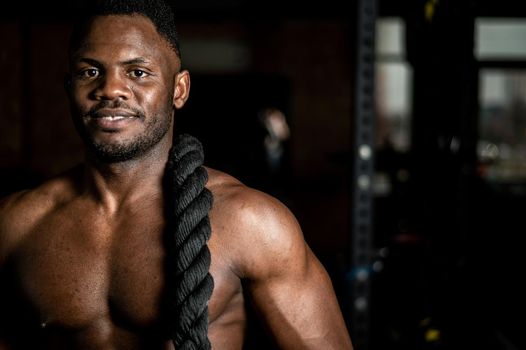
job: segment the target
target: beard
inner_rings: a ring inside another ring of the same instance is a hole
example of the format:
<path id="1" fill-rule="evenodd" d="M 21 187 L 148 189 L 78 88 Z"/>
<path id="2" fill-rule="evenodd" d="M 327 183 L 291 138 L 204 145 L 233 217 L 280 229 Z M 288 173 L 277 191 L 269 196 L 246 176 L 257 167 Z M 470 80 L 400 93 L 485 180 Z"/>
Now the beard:
<path id="1" fill-rule="evenodd" d="M 159 143 L 169 130 L 171 125 L 171 108 L 167 108 L 159 114 L 150 116 L 147 120 L 145 116 L 140 110 L 129 107 L 122 103 L 113 103 L 109 101 L 103 101 L 86 113 L 74 113 L 74 116 L 82 116 L 73 118 L 75 127 L 88 150 L 96 159 L 105 163 L 116 163 L 123 162 L 139 158 Z M 88 131 L 88 127 L 83 122 L 83 116 L 98 118 L 97 111 L 103 108 L 122 108 L 133 112 L 135 116 L 141 120 L 145 121 L 145 130 L 140 134 L 133 138 L 111 143 L 100 142 L 95 139 L 93 134 Z"/>

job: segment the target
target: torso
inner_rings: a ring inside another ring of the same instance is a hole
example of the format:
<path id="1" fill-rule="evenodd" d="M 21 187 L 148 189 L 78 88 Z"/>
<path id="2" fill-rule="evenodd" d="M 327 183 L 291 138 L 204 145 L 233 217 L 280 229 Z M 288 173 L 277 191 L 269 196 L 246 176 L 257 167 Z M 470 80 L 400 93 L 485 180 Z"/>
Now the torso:
<path id="1" fill-rule="evenodd" d="M 173 349 L 171 342 L 163 332 L 160 322 L 161 310 L 161 297 L 164 285 L 163 263 L 165 256 L 163 245 L 164 221 L 162 214 L 162 199 L 155 195 L 132 208 L 125 208 L 112 218 L 105 217 L 88 195 L 62 195 L 44 204 L 46 208 L 25 231 L 5 266 L 9 271 L 4 272 L 8 292 L 4 292 L 2 308 L 10 309 L 13 313 L 8 321 L 11 325 L 17 348 L 37 347 L 43 349 Z M 235 258 L 226 247 L 230 246 L 232 238 L 225 225 L 228 220 L 222 212 L 222 198 L 229 196 L 229 189 L 239 185 L 225 176 L 211 171 L 209 187 L 215 195 L 214 208 L 211 213 L 212 237 L 209 243 L 212 259 L 210 271 L 214 279 L 214 290 L 209 306 L 209 338 L 214 349 L 241 349 L 246 321 L 241 280 L 235 269 Z"/>

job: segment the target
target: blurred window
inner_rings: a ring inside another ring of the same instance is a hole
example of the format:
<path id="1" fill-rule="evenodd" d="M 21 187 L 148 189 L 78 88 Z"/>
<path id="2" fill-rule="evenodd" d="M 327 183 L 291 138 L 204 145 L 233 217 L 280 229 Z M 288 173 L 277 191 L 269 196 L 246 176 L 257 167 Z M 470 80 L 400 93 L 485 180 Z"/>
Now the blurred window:
<path id="1" fill-rule="evenodd" d="M 526 22 L 524 19 L 502 18 L 477 18 L 475 22 L 475 55 L 478 60 L 493 60 L 498 59 L 509 60 L 526 59 Z"/>
<path id="2" fill-rule="evenodd" d="M 520 182 L 526 180 L 526 70 L 504 69 L 489 68 L 480 70 L 479 113 L 479 141 L 477 147 L 481 176 L 487 180 L 493 182 Z"/>
<path id="3" fill-rule="evenodd" d="M 392 147 L 399 152 L 405 152 L 409 150 L 410 145 L 412 93 L 412 69 L 406 60 L 405 33 L 405 23 L 400 17 L 383 17 L 376 20 L 376 56 L 375 79 L 377 113 L 378 117 L 376 133 L 377 145 L 380 149 L 384 147 Z"/>
<path id="4" fill-rule="evenodd" d="M 475 56 L 479 62 L 479 113 L 477 154 L 479 162 L 479 172 L 481 177 L 490 183 L 501 184 L 510 184 L 525 183 L 526 177 L 526 20 L 503 18 L 478 18 L 475 22 Z"/>

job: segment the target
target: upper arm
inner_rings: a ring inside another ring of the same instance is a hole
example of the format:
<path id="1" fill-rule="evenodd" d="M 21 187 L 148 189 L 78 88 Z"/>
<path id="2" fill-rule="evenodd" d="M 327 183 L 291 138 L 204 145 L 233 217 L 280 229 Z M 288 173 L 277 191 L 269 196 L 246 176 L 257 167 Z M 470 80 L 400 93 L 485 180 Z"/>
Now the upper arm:
<path id="1" fill-rule="evenodd" d="M 13 210 L 13 202 L 15 202 L 15 198 L 12 196 L 0 200 L 0 272 L 9 253 L 11 244 L 10 226 L 12 226 L 11 222 L 11 213 Z"/>
<path id="2" fill-rule="evenodd" d="M 329 277 L 322 265 L 309 248 L 305 242 L 299 225 L 290 211 L 279 202 L 264 195 L 257 195 L 261 197 L 246 211 L 243 226 L 249 233 L 245 235 L 249 241 L 244 243 L 251 248 L 243 253 L 244 265 L 242 275 L 251 300 L 257 313 L 271 332 L 279 346 L 284 349 L 298 348 L 307 349 L 352 349 L 351 342 Z"/>
<path id="3" fill-rule="evenodd" d="M 22 240 L 25 234 L 29 232 L 37 217 L 44 209 L 44 202 L 36 200 L 36 196 L 28 191 L 18 192 L 0 200 L 0 269 L 13 251 L 18 243 Z"/>
<path id="4" fill-rule="evenodd" d="M 42 197 L 37 196 L 29 191 L 23 191 L 11 195 L 0 200 L 0 286 L 5 286 L 5 288 L 0 288 L 0 350 L 6 349 L 12 349 L 9 340 L 12 336 L 11 332 L 13 323 L 13 314 L 16 321 L 17 312 L 9 302 L 12 298 L 15 291 L 8 286 L 13 282 L 12 278 L 16 278 L 11 259 L 16 253 L 17 248 L 28 234 L 38 218 L 45 209 L 46 201 L 38 200 Z"/>
<path id="5" fill-rule="evenodd" d="M 10 232 L 13 230 L 9 229 L 11 225 L 10 220 L 14 198 L 11 197 L 0 200 L 0 286 L 6 286 L 7 283 L 6 278 L 7 278 L 6 263 L 11 250 L 11 242 L 12 240 Z M 7 295 L 9 289 L 4 287 L 0 289 L 0 350 L 8 349 L 10 348 L 6 342 L 8 318 L 9 312 L 6 312 L 6 300 L 10 300 Z"/>

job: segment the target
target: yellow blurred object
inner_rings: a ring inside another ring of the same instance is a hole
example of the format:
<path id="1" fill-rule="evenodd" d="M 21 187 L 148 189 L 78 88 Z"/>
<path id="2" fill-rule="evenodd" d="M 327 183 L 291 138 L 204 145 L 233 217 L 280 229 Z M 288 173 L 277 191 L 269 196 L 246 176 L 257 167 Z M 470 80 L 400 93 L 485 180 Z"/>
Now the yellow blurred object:
<path id="1" fill-rule="evenodd" d="M 437 0 L 428 0 L 425 5 L 425 9 L 424 10 L 425 14 L 425 18 L 427 22 L 432 22 L 435 12 L 436 6 L 437 6 L 439 1 Z"/>
<path id="2" fill-rule="evenodd" d="M 425 341 L 428 342 L 436 342 L 440 340 L 440 330 L 431 328 L 432 329 L 428 329 L 425 333 Z"/>

